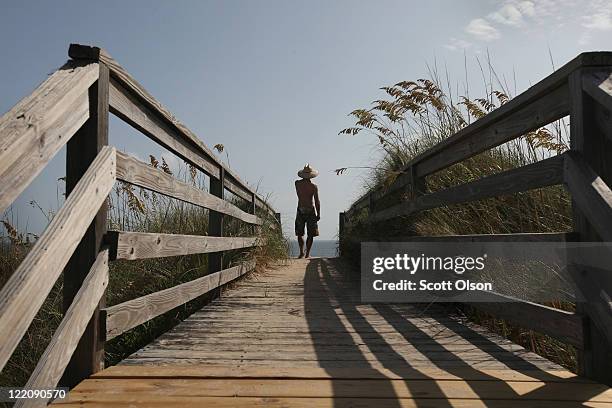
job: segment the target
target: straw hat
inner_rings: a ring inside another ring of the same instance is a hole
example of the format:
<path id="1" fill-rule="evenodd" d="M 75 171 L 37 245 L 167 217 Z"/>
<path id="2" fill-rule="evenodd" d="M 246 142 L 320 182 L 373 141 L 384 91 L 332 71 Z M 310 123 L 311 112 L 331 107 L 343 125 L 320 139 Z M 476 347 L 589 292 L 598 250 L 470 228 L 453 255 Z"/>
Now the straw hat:
<path id="1" fill-rule="evenodd" d="M 318 171 L 310 167 L 311 166 L 307 163 L 304 167 L 303 169 L 298 171 L 298 176 L 304 179 L 310 179 L 315 177 L 318 175 Z"/>

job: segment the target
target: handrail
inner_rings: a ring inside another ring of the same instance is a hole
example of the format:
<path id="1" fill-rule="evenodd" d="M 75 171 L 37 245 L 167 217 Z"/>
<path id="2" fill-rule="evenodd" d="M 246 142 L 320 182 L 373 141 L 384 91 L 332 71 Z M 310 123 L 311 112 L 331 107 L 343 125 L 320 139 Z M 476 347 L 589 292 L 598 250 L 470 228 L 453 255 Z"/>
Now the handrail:
<path id="1" fill-rule="evenodd" d="M 413 170 L 415 177 L 424 177 L 460 161 L 492 148 L 552 122 L 570 113 L 570 102 L 568 78 L 572 73 L 580 69 L 612 66 L 612 52 L 590 52 L 581 54 L 527 90 L 438 144 L 415 157 L 401 171 L 405 174 Z M 355 201 L 351 208 L 366 201 L 372 192 L 368 192 Z"/>
<path id="2" fill-rule="evenodd" d="M 247 213 L 231 203 L 215 196 L 207 192 L 180 181 L 159 169 L 154 168 L 124 153 L 119 152 L 117 156 L 117 178 L 128 183 L 149 189 L 173 198 L 229 215 L 248 223 L 261 225 L 262 221 L 256 215 Z"/>
<path id="3" fill-rule="evenodd" d="M 220 178 L 220 168 L 224 171 L 226 179 L 226 188 L 236 194 L 248 200 L 242 193 L 255 194 L 264 205 L 266 209 L 271 209 L 260 196 L 250 187 L 231 169 L 215 156 L 209 148 L 188 128 L 179 121 L 103 49 L 79 44 L 71 44 L 69 50 L 69 56 L 76 60 L 96 61 L 104 63 L 109 69 L 111 76 L 110 99 L 110 109 L 127 122 L 143 131 L 148 131 L 155 125 L 146 125 L 147 121 L 155 122 L 156 119 L 162 119 L 158 135 L 165 132 L 172 133 L 176 132 L 174 140 L 164 139 L 169 145 L 170 150 L 182 150 L 175 152 L 207 174 L 216 178 Z M 139 109 L 146 109 L 154 113 L 153 117 L 138 114 Z M 202 160 L 194 159 L 190 151 L 198 155 Z M 172 129 L 162 129 L 168 127 Z"/>
<path id="4" fill-rule="evenodd" d="M 0 118 L 0 181 L 0 212 L 4 211 L 32 181 L 68 140 L 85 122 L 89 117 L 87 94 L 88 89 L 97 79 L 97 64 L 93 63 L 86 64 L 70 61 L 56 71 L 33 92 Z"/>
<path id="5" fill-rule="evenodd" d="M 7 208 L 62 147 L 67 144 L 67 199 L 23 261 L 0 291 L 0 370 L 3 369 L 63 270 L 64 318 L 28 382 L 28 387 L 53 388 L 60 382 L 66 386 L 73 386 L 103 366 L 104 341 L 230 282 L 255 268 L 255 259 L 249 258 L 234 266 L 223 265 L 223 253 L 230 250 L 254 248 L 262 244 L 259 235 L 263 227 L 280 231 L 280 219 L 269 204 L 216 157 L 189 129 L 184 126 L 102 49 L 72 44 L 68 54 L 73 58 L 52 75 L 31 94 L 0 118 L 0 211 Z M 107 231 L 107 199 L 117 180 L 144 188 L 209 210 L 209 236 L 117 231 Z M 109 262 L 119 259 L 128 260 L 189 254 L 208 254 L 209 275 L 110 307 L 105 305 L 105 291 L 108 281 Z M 113 113 L 209 176 L 211 189 L 205 191 L 179 180 L 108 145 L 108 113 Z M 231 217 L 251 225 L 252 237 L 224 237 L 223 217 Z M 224 189 L 249 202 L 249 210 L 245 211 L 223 196 Z"/>
<path id="6" fill-rule="evenodd" d="M 340 214 L 340 239 L 351 245 L 367 240 L 492 242 L 545 240 L 612 241 L 612 167 L 608 165 L 612 151 L 612 52 L 595 52 L 582 54 L 529 89 L 411 160 L 390 186 L 374 188 L 355 201 L 346 212 Z M 538 234 L 511 234 L 423 237 L 351 236 L 350 228 L 355 219 L 368 224 L 368 231 L 374 231 L 377 223 L 425 210 L 560 184 L 565 186 L 573 198 L 575 231 L 568 233 Z M 600 293 L 584 303 L 577 303 L 577 313 L 562 312 L 542 305 L 518 300 L 498 307 L 493 303 L 470 304 L 493 315 L 536 330 L 572 344 L 582 350 L 580 366 L 583 375 L 607 383 L 612 383 L 612 309 L 610 305 L 610 280 L 598 273 L 575 273 L 577 287 L 584 293 Z M 567 115 L 571 125 L 571 148 L 569 152 L 521 167 L 505 171 L 464 184 L 431 193 L 425 191 L 425 177 L 544 126 Z M 407 200 L 385 207 L 385 199 L 395 197 L 398 191 L 409 191 Z M 529 319 L 545 319 L 546 322 L 535 323 Z"/>

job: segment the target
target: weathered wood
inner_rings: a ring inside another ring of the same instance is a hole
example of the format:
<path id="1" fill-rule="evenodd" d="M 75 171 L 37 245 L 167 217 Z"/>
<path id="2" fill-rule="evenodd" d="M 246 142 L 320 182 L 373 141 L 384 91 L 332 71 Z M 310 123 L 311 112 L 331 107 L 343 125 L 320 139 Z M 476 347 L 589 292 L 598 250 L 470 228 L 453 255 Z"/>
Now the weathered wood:
<path id="1" fill-rule="evenodd" d="M 98 212 L 115 182 L 115 148 L 105 146 L 91 165 L 28 254 L 0 292 L 0 325 L 3 329 L 0 333 L 0 370 L 3 368 L 66 264 L 90 225 L 91 221 Z"/>
<path id="2" fill-rule="evenodd" d="M 208 230 L 208 234 L 212 236 L 222 237 L 224 233 L 224 218 L 222 212 L 213 211 L 209 211 Z M 218 199 L 223 200 L 224 198 L 224 190 L 225 172 L 223 168 L 221 170 L 219 179 L 211 178 L 209 186 L 210 193 Z M 208 254 L 208 273 L 211 273 L 219 271 L 223 269 L 223 252 L 217 252 Z"/>
<path id="3" fill-rule="evenodd" d="M 115 79 L 110 80 L 110 108 L 112 113 L 117 116 L 167 149 L 171 151 L 212 177 L 219 177 L 219 167 L 213 162 L 201 154 L 195 146 L 182 138 L 179 130 L 173 127 L 157 115 L 155 110 L 151 108 L 132 94 Z"/>
<path id="4" fill-rule="evenodd" d="M 185 378 L 181 379 L 166 378 L 161 384 L 159 379 L 152 378 L 110 379 L 88 383 L 76 388 L 72 393 L 129 393 L 139 389 L 162 396 L 266 397 L 329 398 L 440 398 L 471 399 L 474 403 L 479 399 L 515 399 L 523 401 L 538 401 L 542 400 L 583 402 L 587 393 L 589 401 L 612 403 L 612 390 L 603 385 L 594 383 L 567 383 L 535 381 L 506 381 L 506 386 L 500 387 L 498 380 L 480 380 L 478 384 L 469 384 L 464 381 L 431 379 L 412 382 L 408 387 L 402 379 L 362 379 L 358 380 L 314 379 L 270 379 L 264 380 L 249 378 L 210 378 L 206 380 Z"/>
<path id="5" fill-rule="evenodd" d="M 609 121 L 610 113 L 601 105 L 584 91 L 585 77 L 591 71 L 581 69 L 570 75 L 569 82 L 571 91 L 570 146 L 575 153 L 566 163 L 566 184 L 572 195 L 574 229 L 579 235 L 582 242 L 610 241 L 611 234 L 609 229 L 611 212 L 612 195 L 608 186 L 612 184 L 612 141 L 604 124 L 598 119 L 602 116 L 607 116 Z M 578 355 L 578 369 L 580 373 L 590 378 L 612 385 L 612 310 L 610 300 L 612 289 L 606 276 L 601 271 L 587 267 L 575 265 L 572 270 L 576 285 L 587 297 L 586 302 L 577 302 L 576 311 L 587 315 L 589 319 L 585 325 L 585 348 Z M 610 72 L 611 62 L 606 69 Z"/>
<path id="6" fill-rule="evenodd" d="M 69 308 L 25 386 L 28 389 L 55 389 L 73 353 L 93 314 L 96 309 L 108 283 L 108 249 L 101 251 Z M 18 401 L 14 407 L 46 406 L 46 402 L 42 400 L 35 400 L 31 399 Z"/>
<path id="7" fill-rule="evenodd" d="M 223 237 L 188 235 L 133 232 L 119 231 L 108 231 L 106 240 L 111 246 L 111 259 L 127 259 L 131 260 L 185 255 L 216 252 L 251 247 L 257 245 L 258 237 Z"/>
<path id="8" fill-rule="evenodd" d="M 403 173 L 388 188 L 378 188 L 373 192 L 375 201 L 383 195 L 397 190 L 410 183 L 409 168 L 414 167 L 415 176 L 423 177 L 522 135 L 530 131 L 547 124 L 568 114 L 570 110 L 567 76 L 581 67 L 605 67 L 612 64 L 612 53 L 603 52 L 599 53 L 583 53 L 529 89 L 432 148 L 417 156 L 406 165 Z M 610 87 L 609 78 L 603 81 L 601 76 L 603 71 L 598 74 L 594 74 L 585 80 L 585 89 L 596 94 L 598 98 L 608 100 L 606 107 L 611 105 L 609 95 Z M 367 203 L 366 194 L 353 203 L 351 211 L 364 207 Z"/>
<path id="9" fill-rule="evenodd" d="M 29 184 L 89 117 L 87 94 L 89 87 L 98 78 L 98 64 L 76 64 L 70 61 L 55 72 L 35 90 L 0 118 L 0 213 L 8 207 Z"/>
<path id="10" fill-rule="evenodd" d="M 563 117 L 569 113 L 569 91 L 566 83 L 546 94 L 545 94 L 530 102 L 524 102 L 520 95 L 489 114 L 468 126 L 413 160 L 416 175 L 422 177 L 443 169 L 456 163 L 504 143 Z M 514 107 L 513 111 L 508 109 L 510 105 Z M 503 114 L 497 111 L 509 112 Z"/>
<path id="11" fill-rule="evenodd" d="M 584 317 L 580 315 L 531 302 L 492 292 L 484 294 L 487 298 L 491 298 L 491 302 L 478 302 L 470 303 L 471 306 L 495 317 L 512 323 L 522 328 L 533 330 L 540 333 L 548 335 L 556 339 L 574 346 L 580 349 L 584 347 L 584 338 L 583 331 Z"/>
<path id="12" fill-rule="evenodd" d="M 567 187 L 581 212 L 588 220 L 600 237 L 607 241 L 612 241 L 612 191 L 604 181 L 593 170 L 578 153 L 569 153 L 566 162 L 564 176 Z"/>
<path id="13" fill-rule="evenodd" d="M 247 201 L 250 200 L 251 193 L 247 191 L 246 191 L 237 184 L 229 177 L 224 177 L 224 187 L 233 194 L 240 198 Z M 227 176 L 226 173 L 225 176 Z"/>
<path id="14" fill-rule="evenodd" d="M 375 237 L 356 237 L 352 236 L 347 238 L 351 241 L 360 242 L 448 242 L 543 242 L 571 242 L 577 240 L 577 234 L 571 233 L 526 233 L 504 234 L 482 234 L 460 235 L 421 236 L 393 236 L 387 237 L 383 236 Z"/>
<path id="15" fill-rule="evenodd" d="M 212 152 L 191 130 L 184 125 L 169 111 L 158 101 L 103 49 L 77 44 L 71 44 L 69 50 L 69 54 L 71 58 L 99 61 L 104 63 L 109 67 L 112 77 L 119 82 L 133 99 L 149 109 L 160 119 L 164 121 L 170 126 L 179 132 L 175 136 L 181 140 L 181 143 L 186 142 L 194 146 L 200 154 L 210 165 L 207 166 L 209 171 L 215 171 L 219 168 L 224 167 L 228 179 L 231 179 L 230 189 L 236 186 L 235 190 L 243 190 L 248 193 L 254 192 L 246 183 L 241 180 L 239 176 L 230 169 L 224 166 L 222 162 Z M 209 174 L 218 177 L 218 173 L 211 173 Z M 111 98 L 111 106 L 115 108 Z M 112 84 L 118 84 L 114 80 Z"/>
<path id="16" fill-rule="evenodd" d="M 496 399 L 459 399 L 443 397 L 439 398 L 397 398 L 390 395 L 384 398 L 361 398 L 343 397 L 339 398 L 315 397 L 310 398 L 296 397 L 229 397 L 187 396 L 162 395 L 145 392 L 114 394 L 106 390 L 97 391 L 92 390 L 70 397 L 69 401 L 60 405 L 67 407 L 81 407 L 84 401 L 89 401 L 95 397 L 97 407 L 104 407 L 129 408 L 139 404 L 154 407 L 182 407 L 191 406 L 225 408 L 328 408 L 349 407 L 362 408 L 366 407 L 391 408 L 451 407 L 458 408 L 471 408 L 475 406 L 484 406 L 492 408 L 515 408 L 521 405 L 540 408 L 573 408 L 577 406 L 584 406 L 592 408 L 606 408 L 610 405 L 605 402 L 586 402 L 582 404 L 575 401 L 542 400 L 521 402 L 514 399 L 510 400 Z M 135 389 L 140 390 L 142 386 L 134 384 Z"/>
<path id="17" fill-rule="evenodd" d="M 451 204 L 463 203 L 497 196 L 505 194 L 510 194 L 563 183 L 563 161 L 564 155 L 559 155 L 542 161 L 506 171 L 468 183 L 437 192 L 420 196 L 413 200 L 393 206 L 370 215 L 369 221 L 375 222 L 401 216 L 406 216 L 418 211 L 435 208 Z"/>
<path id="18" fill-rule="evenodd" d="M 92 378 L 107 379 L 137 378 L 145 376 L 149 378 L 226 378 L 230 377 L 239 378 L 277 378 L 310 379 L 381 379 L 422 380 L 426 378 L 441 380 L 453 380 L 476 381 L 496 379 L 506 381 L 538 382 L 543 379 L 539 376 L 544 373 L 540 371 L 531 372 L 528 370 L 521 372 L 510 370 L 474 370 L 467 368 L 448 371 L 433 367 L 420 368 L 419 370 L 408 370 L 402 373 L 387 369 L 376 370 L 362 369 L 339 369 L 332 372 L 324 368 L 285 368 L 230 366 L 217 366 L 212 364 L 204 366 L 137 366 L 119 365 L 110 367 L 92 376 Z M 545 372 L 547 382 L 571 383 L 592 383 L 592 381 L 585 379 L 567 371 L 557 371 Z"/>
<path id="19" fill-rule="evenodd" d="M 98 79 L 88 90 L 89 106 L 89 118 L 68 143 L 66 154 L 66 195 L 69 197 L 75 187 L 86 173 L 104 147 L 108 145 L 109 107 L 109 70 L 104 64 L 98 64 Z M 108 217 L 108 201 L 104 199 L 98 212 L 71 257 L 63 273 L 63 311 L 67 311 L 86 277 L 90 268 L 97 259 L 107 227 Z M 92 318 L 76 349 L 61 381 L 62 385 L 72 387 L 91 374 L 103 368 L 104 360 L 104 345 L 99 334 L 100 320 L 99 309 L 93 312 Z M 105 295 L 100 298 L 101 308 L 105 303 Z M 113 152 L 113 160 L 116 166 L 116 152 Z"/>
<path id="20" fill-rule="evenodd" d="M 589 96 L 595 100 L 609 111 L 612 111 L 612 73 L 609 69 L 607 70 L 589 71 L 584 73 L 582 76 L 582 86 L 584 91 L 589 94 Z"/>
<path id="21" fill-rule="evenodd" d="M 507 408 L 524 405 L 553 408 L 576 405 L 610 404 L 612 391 L 606 387 L 581 378 L 481 328 L 449 316 L 447 309 L 435 304 L 419 311 L 416 305 L 368 305 L 344 300 L 347 293 L 358 295 L 359 288 L 339 261 L 323 259 L 289 261 L 289 265 L 258 274 L 257 280 L 242 282 L 217 300 L 117 366 L 108 369 L 83 383 L 71 393 L 72 404 L 91 402 L 108 405 L 155 403 L 161 406 L 207 404 L 218 406 L 254 406 L 345 407 L 503 406 Z M 264 298 L 251 302 L 249 297 L 267 283 L 285 287 L 285 296 L 277 298 Z M 214 314 L 221 318 L 208 324 L 210 307 L 224 309 Z M 402 310 L 411 315 L 403 320 L 395 313 Z M 322 321 L 337 327 L 333 330 L 317 325 Z M 297 323 L 305 327 L 297 332 Z"/>
<path id="22" fill-rule="evenodd" d="M 262 209 L 270 215 L 270 216 L 275 217 L 276 213 L 273 208 L 268 205 L 267 201 L 262 198 L 258 195 L 255 195 L 256 203 L 257 207 Z"/>
<path id="23" fill-rule="evenodd" d="M 246 262 L 241 264 L 182 284 L 129 301 L 109 307 L 105 309 L 106 314 L 107 340 L 114 338 L 122 333 L 170 310 L 194 299 L 208 292 L 245 274 L 254 268 L 254 262 Z"/>
<path id="24" fill-rule="evenodd" d="M 229 202 L 217 197 L 212 194 L 181 181 L 159 169 L 153 167 L 127 154 L 121 152 L 117 152 L 117 178 L 123 181 L 158 192 L 167 196 L 174 198 L 232 216 L 248 223 L 261 224 L 261 220 L 257 217 L 251 214 L 245 212 Z"/>
<path id="25" fill-rule="evenodd" d="M 568 114 L 570 110 L 569 101 L 569 89 L 567 83 L 568 76 L 573 72 L 582 67 L 604 66 L 612 65 L 612 53 L 606 52 L 594 53 L 583 53 L 544 79 L 498 108 L 412 160 L 406 167 L 416 166 L 416 175 L 424 176 L 449 166 L 483 151 L 520 136 L 525 133 L 547 124 Z"/>

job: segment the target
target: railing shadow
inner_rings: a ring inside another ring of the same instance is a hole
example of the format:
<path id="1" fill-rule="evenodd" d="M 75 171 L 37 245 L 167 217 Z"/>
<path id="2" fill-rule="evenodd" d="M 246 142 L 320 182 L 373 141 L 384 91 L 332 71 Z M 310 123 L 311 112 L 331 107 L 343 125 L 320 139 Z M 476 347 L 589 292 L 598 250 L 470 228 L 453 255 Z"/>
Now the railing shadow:
<path id="1" fill-rule="evenodd" d="M 394 407 L 401 406 L 400 396 L 393 379 L 399 377 L 413 399 L 414 406 L 431 406 L 434 399 L 436 407 L 452 406 L 451 401 L 437 382 L 423 368 L 443 370 L 450 375 L 462 378 L 477 398 L 486 399 L 507 397 L 515 400 L 543 397 L 550 393 L 546 383 L 529 393 L 520 395 L 506 382 L 471 365 L 478 362 L 464 360 L 446 348 L 390 305 L 376 304 L 371 306 L 377 317 L 387 324 L 429 361 L 415 364 L 403 354 L 399 353 L 388 340 L 389 335 L 378 330 L 357 307 L 361 305 L 358 276 L 351 276 L 351 270 L 339 259 L 312 259 L 307 266 L 304 281 L 304 296 L 305 316 L 320 367 L 324 368 L 331 378 L 335 407 L 349 406 L 344 380 L 347 370 L 357 369 L 376 381 L 363 382 L 359 395 L 370 395 L 374 398 L 384 396 L 384 406 Z M 554 379 L 556 384 L 566 381 L 556 377 L 507 350 L 487 337 L 452 319 L 442 319 L 434 314 L 423 315 L 434 321 L 433 326 L 445 330 L 450 330 L 461 338 L 463 343 L 473 344 L 474 350 L 482 351 L 488 356 L 482 362 L 491 361 L 502 363 L 510 369 L 525 372 L 535 380 L 544 381 Z M 586 402 L 593 396 L 586 386 L 575 399 Z M 331 344 L 343 345 L 341 358 L 336 348 L 329 348 Z M 381 369 L 394 374 L 393 378 L 383 373 Z"/>
<path id="2" fill-rule="evenodd" d="M 374 355 L 394 356 L 399 360 L 405 361 L 359 313 L 356 307 L 359 303 L 359 293 L 352 280 L 345 279 L 338 273 L 333 277 L 328 267 L 328 263 L 322 259 L 315 259 L 310 261 L 306 269 L 304 284 L 305 315 L 309 326 L 315 330 L 309 330 L 320 366 L 332 377 L 331 384 L 335 396 L 345 396 L 341 378 L 351 369 L 359 369 L 369 378 L 373 378 L 376 382 L 368 382 L 367 385 L 376 387 L 376 395 L 385 395 L 387 399 L 383 402 L 385 407 L 400 407 L 401 405 L 391 379 L 374 367 L 360 349 L 358 344 L 338 315 L 337 311 L 341 311 L 351 325 L 355 333 Z M 339 330 L 333 332 L 333 339 L 354 353 L 355 357 L 348 360 L 341 360 L 345 363 L 340 365 L 336 351 L 326 348 L 332 339 L 329 332 L 318 331 L 321 319 L 328 321 Z M 383 358 L 378 361 L 382 367 L 390 370 L 400 376 L 415 379 L 430 379 L 425 374 L 411 368 L 408 362 L 401 368 L 388 363 L 388 358 Z M 443 402 L 437 402 L 440 407 L 451 406 L 433 380 L 430 392 L 440 396 Z M 345 407 L 347 402 L 341 399 L 335 399 L 334 407 Z M 340 278 L 345 287 L 340 286 L 335 278 Z M 360 391 L 365 394 L 369 393 L 367 386 Z M 351 293 L 351 300 L 342 299 Z M 405 381 L 406 385 L 410 391 L 410 381 Z M 316 315 L 310 312 L 316 309 Z M 327 294 L 327 299 L 320 295 Z M 334 305 L 332 301 L 340 300 Z"/>

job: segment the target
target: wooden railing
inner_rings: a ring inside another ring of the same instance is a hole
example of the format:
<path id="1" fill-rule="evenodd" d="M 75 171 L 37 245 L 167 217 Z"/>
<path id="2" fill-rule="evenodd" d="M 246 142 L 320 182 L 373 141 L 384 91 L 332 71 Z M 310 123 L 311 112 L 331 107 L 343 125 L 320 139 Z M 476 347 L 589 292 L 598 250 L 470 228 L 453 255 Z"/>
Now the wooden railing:
<path id="1" fill-rule="evenodd" d="M 340 214 L 340 239 L 347 245 L 373 240 L 412 241 L 586 241 L 612 241 L 612 150 L 612 52 L 597 52 L 582 54 L 528 90 L 413 159 L 390 186 L 374 189 L 357 200 L 348 211 Z M 407 237 L 351 236 L 351 225 L 358 219 L 375 231 L 377 223 L 425 210 L 499 196 L 563 183 L 573 198 L 574 233 Z M 586 269 L 577 274 L 577 287 L 584 293 L 597 294 L 578 304 L 576 314 L 533 303 L 494 294 L 491 303 L 474 303 L 473 306 L 520 326 L 546 334 L 571 344 L 579 350 L 579 370 L 581 374 L 608 384 L 612 384 L 612 267 L 605 274 L 591 273 Z M 568 115 L 570 119 L 571 141 L 569 152 L 522 167 L 506 171 L 441 191 L 427 193 L 426 177 L 445 168 L 514 139 Z M 398 193 L 406 193 L 411 199 L 384 208 L 384 199 Z M 495 303 L 495 297 L 500 300 L 512 300 L 512 303 Z"/>
<path id="2" fill-rule="evenodd" d="M 251 237 L 224 237 L 224 217 L 232 217 L 254 226 L 251 230 L 257 233 L 263 225 L 280 231 L 278 214 L 251 188 L 217 158 L 189 129 L 185 127 L 105 52 L 99 48 L 72 44 L 69 50 L 70 60 L 0 119 L 0 211 L 4 211 L 19 195 L 62 147 L 67 144 L 66 170 L 67 199 L 21 264 L 0 292 L 0 371 L 4 367 L 62 272 L 65 316 L 27 384 L 28 388 L 53 388 L 59 383 L 70 387 L 102 368 L 105 341 L 231 281 L 254 269 L 254 260 L 250 259 L 227 269 L 223 261 L 223 251 L 253 247 L 260 244 L 257 234 Z M 107 231 L 107 199 L 117 179 L 209 210 L 209 236 L 182 235 L 118 231 Z M 108 281 L 109 262 L 118 259 L 137 259 L 208 253 L 209 274 L 190 282 L 109 307 L 105 303 L 105 291 Z M 112 113 L 210 177 L 210 191 L 201 190 L 108 145 L 108 113 Z M 226 190 L 248 202 L 249 211 L 244 211 L 223 197 Z"/>

